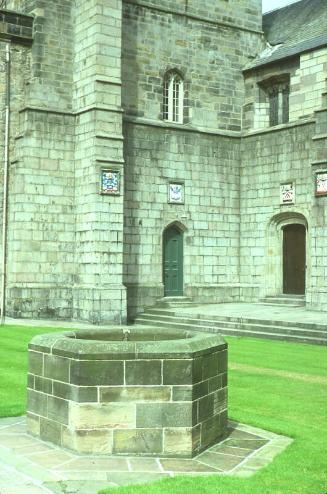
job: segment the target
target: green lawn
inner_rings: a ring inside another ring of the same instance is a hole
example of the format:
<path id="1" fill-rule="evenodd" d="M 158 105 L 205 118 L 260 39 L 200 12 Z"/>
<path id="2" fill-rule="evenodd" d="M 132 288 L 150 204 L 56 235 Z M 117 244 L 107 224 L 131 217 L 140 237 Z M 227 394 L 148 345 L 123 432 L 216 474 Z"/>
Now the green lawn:
<path id="1" fill-rule="evenodd" d="M 184 478 L 166 479 L 153 484 L 121 488 L 102 492 L 125 494 L 199 494 L 280 494 L 327 494 L 327 347 L 322 347 L 244 338 L 244 339 L 229 338 L 229 358 L 231 366 L 242 365 L 239 369 L 231 370 L 229 374 L 229 394 L 230 398 L 229 415 L 233 419 L 292 437 L 295 441 L 285 452 L 278 456 L 272 464 L 249 479 L 241 479 L 225 477 Z M 36 334 L 61 330 L 59 329 L 20 327 L 0 327 L 0 416 L 19 415 L 25 413 L 25 406 L 27 358 L 27 342 Z M 271 376 L 260 372 L 260 368 L 271 369 Z M 285 371 L 285 375 L 274 375 L 275 372 Z"/>
<path id="2" fill-rule="evenodd" d="M 252 494 L 327 494 L 327 348 L 314 346 L 245 338 L 228 338 L 229 346 L 229 359 L 231 364 L 244 364 L 243 370 L 231 370 L 229 374 L 229 418 L 295 438 L 293 444 L 283 453 L 276 458 L 273 463 L 249 479 L 241 479 L 225 477 L 183 478 L 166 479 L 154 484 L 120 488 L 114 491 L 120 494 Z M 246 371 L 246 366 L 254 366 L 260 368 L 285 371 L 285 376 L 263 375 L 250 369 Z M 308 374 L 308 380 L 290 378 L 288 373 Z M 109 493 L 113 494 L 113 490 L 104 490 L 101 494 Z M 321 382 L 317 382 L 316 376 L 322 376 Z"/>
<path id="3" fill-rule="evenodd" d="M 42 328 L 15 326 L 4 326 L 0 328 L 0 374 L 1 378 L 0 383 L 0 417 L 11 416 L 17 416 L 25 414 L 26 408 L 26 386 L 27 364 L 27 346 L 32 337 L 39 334 L 62 331 L 62 329 Z"/>

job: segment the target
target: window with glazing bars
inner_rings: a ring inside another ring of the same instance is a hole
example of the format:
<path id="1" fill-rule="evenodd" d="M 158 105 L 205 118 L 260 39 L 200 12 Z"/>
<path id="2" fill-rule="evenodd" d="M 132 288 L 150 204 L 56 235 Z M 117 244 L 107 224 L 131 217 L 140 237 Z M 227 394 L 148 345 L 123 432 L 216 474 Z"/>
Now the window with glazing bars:
<path id="1" fill-rule="evenodd" d="M 163 119 L 170 122 L 183 123 L 183 113 L 184 87 L 184 83 L 182 77 L 176 72 L 169 71 L 166 75 L 164 79 L 163 110 Z"/>

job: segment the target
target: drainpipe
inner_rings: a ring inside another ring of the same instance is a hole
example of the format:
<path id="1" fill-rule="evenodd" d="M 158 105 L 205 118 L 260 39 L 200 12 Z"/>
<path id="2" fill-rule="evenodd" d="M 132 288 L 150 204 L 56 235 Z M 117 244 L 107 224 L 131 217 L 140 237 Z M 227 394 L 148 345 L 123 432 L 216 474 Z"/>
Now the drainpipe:
<path id="1" fill-rule="evenodd" d="M 3 202 L 2 235 L 2 250 L 1 283 L 1 297 L 0 304 L 1 316 L 0 325 L 4 325 L 5 315 L 5 300 L 6 278 L 6 268 L 7 246 L 7 220 L 8 198 L 8 183 L 9 161 L 9 146 L 10 124 L 10 44 L 6 42 L 5 78 L 6 76 L 5 115 L 5 131 L 4 154 Z"/>

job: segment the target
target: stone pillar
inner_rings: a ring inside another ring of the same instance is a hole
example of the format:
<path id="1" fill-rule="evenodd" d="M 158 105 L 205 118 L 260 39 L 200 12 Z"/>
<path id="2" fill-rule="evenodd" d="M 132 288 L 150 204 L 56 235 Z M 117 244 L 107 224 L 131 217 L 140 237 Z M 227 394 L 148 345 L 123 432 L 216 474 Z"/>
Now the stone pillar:
<path id="1" fill-rule="evenodd" d="M 310 229 L 311 246 L 310 247 L 311 253 L 310 266 L 309 264 L 311 274 L 307 288 L 306 293 L 307 308 L 317 310 L 326 310 L 327 300 L 327 285 L 326 281 L 327 265 L 327 258 L 326 254 L 327 248 L 327 196 L 315 197 L 314 203 L 312 209 Z M 327 168 L 327 93 L 323 93 L 323 107 L 315 112 L 316 123 L 315 128 L 315 135 L 313 136 L 314 148 L 312 167 L 315 182 L 318 172 L 325 172 Z"/>
<path id="2" fill-rule="evenodd" d="M 122 0 L 77 0 L 75 4 L 74 97 L 73 101 L 76 118 L 75 165 L 75 213 L 76 225 L 74 305 L 74 317 L 95 323 L 110 322 L 124 322 L 126 318 L 126 302 L 125 289 L 122 283 L 123 257 L 123 152 L 121 95 L 121 26 Z M 120 195 L 100 195 L 100 174 L 102 168 L 120 172 Z"/>
<path id="3" fill-rule="evenodd" d="M 7 279 L 7 314 L 15 317 L 68 318 L 72 316 L 72 284 L 74 272 L 74 222 L 73 206 L 74 192 L 73 185 L 74 117 L 72 113 L 72 53 L 73 41 L 72 16 L 73 0 L 27 0 L 19 4 L 26 14 L 34 15 L 30 19 L 33 26 L 33 42 L 23 49 L 18 50 L 13 39 L 11 50 L 11 136 L 9 182 Z M 29 17 L 20 15 L 24 34 Z"/>

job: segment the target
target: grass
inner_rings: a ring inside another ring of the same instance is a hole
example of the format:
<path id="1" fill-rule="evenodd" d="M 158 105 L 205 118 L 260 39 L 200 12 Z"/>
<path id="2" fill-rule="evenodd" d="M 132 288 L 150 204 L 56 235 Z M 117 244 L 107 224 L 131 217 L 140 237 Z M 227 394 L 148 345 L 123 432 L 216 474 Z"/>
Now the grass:
<path id="1" fill-rule="evenodd" d="M 229 412 L 230 418 L 295 438 L 293 444 L 267 467 L 248 479 L 221 477 L 179 477 L 145 485 L 131 486 L 101 491 L 102 493 L 133 494 L 199 494 L 294 494 L 327 494 L 327 348 L 323 347 L 243 338 L 229 338 L 229 358 L 232 368 L 236 364 L 244 366 L 229 372 Z M 0 328 L 0 373 L 2 377 L 0 384 L 0 416 L 16 416 L 25 413 L 26 400 L 27 343 L 34 335 L 61 329 L 21 327 L 12 326 Z M 259 369 L 271 369 L 271 375 L 261 373 Z M 286 375 L 281 375 L 279 371 L 284 371 Z M 274 371 L 278 371 L 279 375 L 274 375 Z"/>
<path id="2" fill-rule="evenodd" d="M 230 363 L 245 365 L 241 370 L 231 370 L 229 374 L 229 414 L 232 419 L 292 437 L 295 441 L 267 467 L 248 479 L 224 477 L 180 477 L 172 479 L 165 479 L 149 485 L 129 486 L 114 490 L 119 494 L 199 494 L 294 494 L 327 494 L 327 378 L 327 348 L 323 347 L 244 338 L 228 338 Z M 285 376 L 260 374 L 260 368 L 285 371 Z M 288 373 L 307 374 L 308 382 L 289 377 Z M 246 366 L 258 367 L 259 371 L 246 370 Z M 321 383 L 311 378 L 315 376 L 322 376 Z M 111 489 L 102 491 L 101 494 L 113 493 Z"/>
<path id="3" fill-rule="evenodd" d="M 39 334 L 62 331 L 62 328 L 44 328 L 16 326 L 4 326 L 0 328 L 0 374 L 1 378 L 0 383 L 0 417 L 13 416 L 19 416 L 25 414 L 26 410 L 26 387 L 27 365 L 27 346 L 32 337 Z"/>

